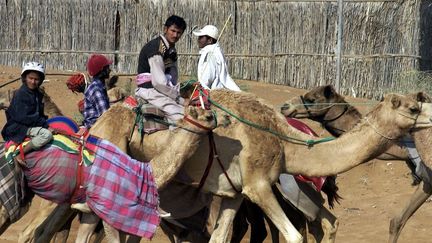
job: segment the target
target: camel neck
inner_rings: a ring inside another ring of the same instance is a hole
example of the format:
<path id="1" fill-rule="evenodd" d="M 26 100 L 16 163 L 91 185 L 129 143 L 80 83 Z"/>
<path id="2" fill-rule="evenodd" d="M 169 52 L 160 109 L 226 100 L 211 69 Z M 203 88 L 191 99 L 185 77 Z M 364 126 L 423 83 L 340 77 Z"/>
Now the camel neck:
<path id="1" fill-rule="evenodd" d="M 363 120 L 353 131 L 346 133 L 336 140 L 325 143 L 315 145 L 311 147 L 284 142 L 285 162 L 285 172 L 293 174 L 300 174 L 308 176 L 324 176 L 335 175 L 346 171 L 375 157 L 383 152 L 391 145 L 391 141 L 378 134 L 371 126 Z"/>

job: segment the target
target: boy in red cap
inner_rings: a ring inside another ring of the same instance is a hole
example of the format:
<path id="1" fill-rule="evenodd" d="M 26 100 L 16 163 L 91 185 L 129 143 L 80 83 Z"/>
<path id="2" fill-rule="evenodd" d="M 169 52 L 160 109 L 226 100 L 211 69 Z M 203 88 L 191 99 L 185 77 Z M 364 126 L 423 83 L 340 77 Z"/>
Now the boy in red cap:
<path id="1" fill-rule="evenodd" d="M 105 86 L 105 80 L 109 78 L 110 72 L 110 66 L 112 63 L 112 61 L 108 59 L 103 55 L 97 54 L 93 54 L 89 59 L 87 65 L 87 69 L 90 76 L 92 76 L 92 82 L 84 93 L 85 98 L 84 101 L 84 113 L 83 111 L 84 119 L 83 124 L 88 130 L 102 114 L 104 112 L 109 109 L 109 100 Z"/>

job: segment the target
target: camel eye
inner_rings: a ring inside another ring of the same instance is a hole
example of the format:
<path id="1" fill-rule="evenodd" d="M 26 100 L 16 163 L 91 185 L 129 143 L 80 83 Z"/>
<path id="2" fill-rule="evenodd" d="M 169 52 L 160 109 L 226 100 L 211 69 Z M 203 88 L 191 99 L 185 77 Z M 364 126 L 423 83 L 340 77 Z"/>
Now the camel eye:
<path id="1" fill-rule="evenodd" d="M 312 98 L 305 98 L 304 101 L 305 103 L 310 104 L 315 103 L 315 100 Z"/>
<path id="2" fill-rule="evenodd" d="M 420 111 L 418 107 L 411 107 L 409 108 L 411 113 L 419 113 Z"/>

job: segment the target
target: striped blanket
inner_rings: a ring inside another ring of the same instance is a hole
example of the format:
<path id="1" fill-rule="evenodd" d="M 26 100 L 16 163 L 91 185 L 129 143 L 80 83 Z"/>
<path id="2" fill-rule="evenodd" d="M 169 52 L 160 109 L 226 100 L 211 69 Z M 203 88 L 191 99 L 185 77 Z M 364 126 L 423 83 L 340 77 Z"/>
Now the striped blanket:
<path id="1" fill-rule="evenodd" d="M 90 207 L 98 216 L 118 230 L 143 237 L 152 238 L 159 223 L 158 205 L 159 199 L 150 164 L 141 162 L 133 159 L 109 142 L 93 137 L 92 143 L 86 143 L 92 146 L 91 152 L 92 162 L 89 166 L 81 166 L 84 190 L 75 197 L 73 203 L 86 201 Z M 42 150 L 34 151 L 26 155 L 27 167 L 23 169 L 28 185 L 36 194 L 45 199 L 59 203 L 70 202 L 76 186 L 77 172 L 80 155 L 77 150 L 72 149 L 73 142 L 61 135 L 55 135 L 55 141 L 45 146 Z"/>
<path id="2" fill-rule="evenodd" d="M 151 168 L 149 163 L 143 163 L 133 159 L 126 155 L 118 148 L 106 140 L 101 140 L 98 145 L 94 162 L 90 169 L 89 175 L 86 188 L 87 194 L 87 203 L 92 210 L 101 218 L 115 228 L 128 233 L 151 239 L 160 221 L 157 208 L 159 199 Z"/>
<path id="3" fill-rule="evenodd" d="M 25 206 L 29 202 L 33 195 L 33 193 L 25 190 L 24 179 L 22 171 L 18 170 L 15 170 L 15 164 L 11 163 L 7 163 L 4 154 L 4 142 L 0 146 L 0 201 L 3 207 L 5 208 L 11 222 L 13 223 L 20 219 L 21 215 L 20 211 L 21 207 Z"/>

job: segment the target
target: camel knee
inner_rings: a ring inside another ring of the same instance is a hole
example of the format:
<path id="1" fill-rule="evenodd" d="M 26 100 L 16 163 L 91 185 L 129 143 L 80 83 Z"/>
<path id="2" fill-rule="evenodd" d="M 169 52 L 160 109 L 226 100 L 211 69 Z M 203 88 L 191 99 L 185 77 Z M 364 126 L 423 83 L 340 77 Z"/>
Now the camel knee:
<path id="1" fill-rule="evenodd" d="M 0 209 L 0 226 L 4 225 L 8 220 L 9 218 L 9 216 L 5 207 L 1 206 Z"/>
<path id="2" fill-rule="evenodd" d="M 322 219 L 321 223 L 323 230 L 323 238 L 321 242 L 324 243 L 328 242 L 329 243 L 334 243 L 336 238 L 336 234 L 338 229 L 339 224 L 339 220 L 337 219 L 332 223 L 326 219 Z"/>
<path id="3" fill-rule="evenodd" d="M 400 218 L 399 217 L 395 217 L 390 220 L 389 232 L 391 235 L 396 234 L 398 233 L 402 225 L 401 224 Z"/>

